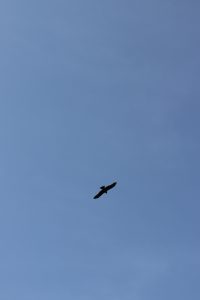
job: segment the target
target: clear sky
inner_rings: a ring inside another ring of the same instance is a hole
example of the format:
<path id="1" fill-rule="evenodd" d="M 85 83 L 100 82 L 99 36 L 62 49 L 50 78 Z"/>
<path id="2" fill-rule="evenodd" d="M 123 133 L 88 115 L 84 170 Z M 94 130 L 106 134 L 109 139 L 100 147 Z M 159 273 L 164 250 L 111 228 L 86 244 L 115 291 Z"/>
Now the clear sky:
<path id="1" fill-rule="evenodd" d="M 200 166 L 200 83 L 200 34 L 199 1 L 129 0 L 33 0 L 1 0 L 0 7 L 0 178 L 0 300 L 189 300 L 200 300 L 200 275 L 200 192 L 199 188 Z M 98 200 L 92 200 L 100 185 L 119 182 L 112 191 Z"/>

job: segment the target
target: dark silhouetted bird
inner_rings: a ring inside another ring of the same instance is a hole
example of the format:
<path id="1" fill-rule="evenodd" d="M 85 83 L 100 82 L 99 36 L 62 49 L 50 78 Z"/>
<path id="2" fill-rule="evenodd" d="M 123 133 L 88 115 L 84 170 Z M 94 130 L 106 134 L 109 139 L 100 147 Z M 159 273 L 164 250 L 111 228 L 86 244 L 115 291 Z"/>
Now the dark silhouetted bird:
<path id="1" fill-rule="evenodd" d="M 96 199 L 103 195 L 103 194 L 109 192 L 107 191 L 113 188 L 114 188 L 117 183 L 118 182 L 113 182 L 112 184 L 105 186 L 101 186 L 100 188 L 101 190 L 95 195 L 93 199 Z"/>

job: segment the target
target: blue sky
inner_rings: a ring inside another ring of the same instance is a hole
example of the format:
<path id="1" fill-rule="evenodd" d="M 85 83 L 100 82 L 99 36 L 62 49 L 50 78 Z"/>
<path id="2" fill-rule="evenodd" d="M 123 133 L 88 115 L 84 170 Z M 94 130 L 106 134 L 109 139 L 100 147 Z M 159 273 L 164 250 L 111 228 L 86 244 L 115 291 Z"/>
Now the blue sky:
<path id="1" fill-rule="evenodd" d="M 147 1 L 81 0 L 71 1 L 57 0 L 23 1 L 3 0 L 0 4 L 0 35 L 1 39 L 0 56 L 0 176 L 1 180 L 0 199 L 0 299 L 9 300 L 94 300 L 161 300 L 197 300 L 200 296 L 199 279 L 200 275 L 199 200 L 200 141 L 199 137 L 200 119 L 199 53 L 200 39 L 199 1 Z M 118 184 L 110 193 L 97 201 L 92 198 L 101 185 L 117 180 Z"/>

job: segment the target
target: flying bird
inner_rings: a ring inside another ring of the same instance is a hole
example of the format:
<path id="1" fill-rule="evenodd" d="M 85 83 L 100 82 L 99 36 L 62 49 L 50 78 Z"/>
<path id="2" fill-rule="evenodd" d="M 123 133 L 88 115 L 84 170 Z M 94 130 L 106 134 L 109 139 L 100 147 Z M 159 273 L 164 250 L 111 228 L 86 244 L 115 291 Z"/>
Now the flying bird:
<path id="1" fill-rule="evenodd" d="M 95 199 L 96 199 L 103 195 L 103 194 L 108 192 L 110 189 L 114 188 L 117 183 L 118 182 L 113 182 L 112 184 L 105 186 L 101 186 L 100 188 L 101 190 L 92 198 Z"/>

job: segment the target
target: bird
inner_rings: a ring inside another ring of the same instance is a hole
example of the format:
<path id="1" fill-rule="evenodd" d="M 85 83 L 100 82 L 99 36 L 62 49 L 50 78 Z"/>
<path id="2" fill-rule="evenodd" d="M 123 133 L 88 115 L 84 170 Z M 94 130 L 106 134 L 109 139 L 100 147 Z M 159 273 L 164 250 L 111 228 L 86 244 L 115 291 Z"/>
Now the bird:
<path id="1" fill-rule="evenodd" d="M 108 191 L 116 186 L 117 182 L 113 182 L 112 184 L 105 186 L 104 185 L 100 187 L 100 191 L 92 198 L 95 199 L 96 199 L 103 195 L 103 194 L 108 192 Z"/>

